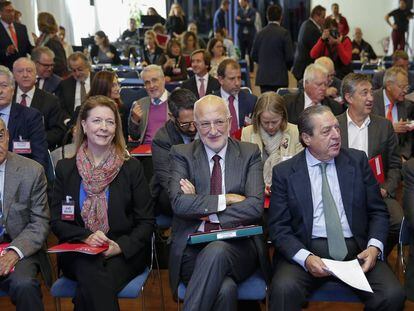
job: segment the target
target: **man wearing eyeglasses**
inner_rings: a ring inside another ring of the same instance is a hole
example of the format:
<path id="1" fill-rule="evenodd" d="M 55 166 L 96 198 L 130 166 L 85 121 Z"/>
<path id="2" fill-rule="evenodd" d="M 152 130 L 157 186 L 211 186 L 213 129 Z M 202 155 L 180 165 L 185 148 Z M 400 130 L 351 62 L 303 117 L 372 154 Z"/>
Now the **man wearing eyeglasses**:
<path id="1" fill-rule="evenodd" d="M 397 133 L 399 142 L 399 154 L 405 159 L 409 159 L 412 155 L 412 143 L 413 135 L 411 131 L 414 129 L 410 120 L 413 120 L 414 114 L 412 103 L 405 100 L 405 96 L 409 89 L 407 73 L 404 69 L 395 66 L 386 70 L 383 81 L 383 87 L 373 92 L 374 104 L 372 111 L 372 113 L 377 114 L 386 118 L 392 122 L 395 133 Z"/>
<path id="2" fill-rule="evenodd" d="M 53 94 L 55 93 L 62 79 L 60 77 L 53 73 L 54 61 L 55 55 L 53 51 L 47 47 L 44 46 L 33 49 L 31 56 L 32 61 L 35 62 L 37 74 L 36 81 L 36 86 L 40 89 Z"/>
<path id="3" fill-rule="evenodd" d="M 170 284 L 174 294 L 180 281 L 187 286 L 184 301 L 183 310 L 237 310 L 237 284 L 251 275 L 258 267 L 259 261 L 264 268 L 266 257 L 261 239 L 257 237 L 251 238 L 219 240 L 201 244 L 187 245 L 188 236 L 193 233 L 232 228 L 249 225 L 261 224 L 263 208 L 263 198 L 264 188 L 261 156 L 257 145 L 236 141 L 229 137 L 231 122 L 231 116 L 225 99 L 212 95 L 207 95 L 196 102 L 194 108 L 194 118 L 199 138 L 189 144 L 173 146 L 170 153 L 170 175 L 169 192 L 173 211 L 172 238 L 169 267 L 170 275 Z"/>
<path id="4" fill-rule="evenodd" d="M 159 128 L 163 126 L 167 120 L 168 114 L 168 107 L 167 103 L 169 94 L 165 87 L 165 79 L 163 71 L 161 67 L 157 65 L 149 65 L 144 68 L 141 73 L 141 77 L 144 81 L 144 86 L 147 92 L 148 96 L 138 100 L 133 103 L 128 120 L 128 130 L 129 134 L 133 139 L 138 140 L 140 144 L 151 144 L 152 140 Z"/>
<path id="5" fill-rule="evenodd" d="M 8 151 L 9 139 L 9 134 L 4 121 L 0 118 L 0 243 L 10 243 L 0 257 L 0 288 L 8 293 L 17 310 L 44 310 L 40 284 L 36 277 L 41 270 L 47 285 L 51 285 L 51 272 L 46 255 L 42 248 L 49 231 L 49 210 L 46 192 L 47 185 L 43 167 L 34 161 Z"/>
<path id="6" fill-rule="evenodd" d="M 170 176 L 169 171 L 170 167 L 169 154 L 172 146 L 180 144 L 187 144 L 193 141 L 197 132 L 194 121 L 193 108 L 196 101 L 196 97 L 190 90 L 177 88 L 173 91 L 168 98 L 169 120 L 157 132 L 152 142 L 152 157 L 154 174 L 154 178 L 152 187 L 153 195 L 156 199 L 156 212 L 167 215 L 172 215 L 171 205 L 168 196 L 168 184 Z"/>

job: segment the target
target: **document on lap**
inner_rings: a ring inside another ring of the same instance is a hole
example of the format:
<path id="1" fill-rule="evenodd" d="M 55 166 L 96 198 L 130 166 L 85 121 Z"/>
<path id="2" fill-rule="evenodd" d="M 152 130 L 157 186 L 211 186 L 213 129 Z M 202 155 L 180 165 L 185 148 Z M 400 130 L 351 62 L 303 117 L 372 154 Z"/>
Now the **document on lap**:
<path id="1" fill-rule="evenodd" d="M 349 261 L 338 261 L 322 258 L 323 263 L 328 267 L 327 272 L 336 277 L 342 281 L 350 286 L 360 290 L 368 292 L 373 293 L 373 291 L 357 259 Z"/>
<path id="2" fill-rule="evenodd" d="M 51 253 L 73 252 L 77 252 L 92 255 L 96 255 L 101 253 L 107 250 L 109 246 L 108 244 L 98 247 L 94 247 L 89 245 L 85 243 L 63 243 L 52 247 L 48 249 L 48 252 Z"/>

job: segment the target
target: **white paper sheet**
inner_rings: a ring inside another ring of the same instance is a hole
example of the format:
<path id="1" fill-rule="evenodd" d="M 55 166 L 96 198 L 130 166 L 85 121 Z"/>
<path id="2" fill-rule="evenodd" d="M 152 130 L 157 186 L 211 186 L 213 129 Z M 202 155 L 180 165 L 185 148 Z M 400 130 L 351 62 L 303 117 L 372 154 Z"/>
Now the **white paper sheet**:
<path id="1" fill-rule="evenodd" d="M 361 290 L 373 293 L 372 289 L 359 263 L 357 259 L 350 261 L 338 261 L 322 258 L 322 260 L 328 268 L 328 272 L 350 286 L 355 288 Z"/>

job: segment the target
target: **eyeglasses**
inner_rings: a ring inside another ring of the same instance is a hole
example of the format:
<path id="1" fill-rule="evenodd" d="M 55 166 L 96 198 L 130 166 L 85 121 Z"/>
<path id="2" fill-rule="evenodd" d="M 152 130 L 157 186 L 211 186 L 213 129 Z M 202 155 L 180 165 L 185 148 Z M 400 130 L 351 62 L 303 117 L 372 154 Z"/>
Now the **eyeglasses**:
<path id="1" fill-rule="evenodd" d="M 37 63 L 45 67 L 50 68 L 48 67 L 53 67 L 54 65 L 54 63 L 50 64 L 45 64 L 38 61 Z"/>
<path id="2" fill-rule="evenodd" d="M 104 125 L 109 128 L 112 128 L 116 126 L 116 122 L 115 121 L 110 119 L 106 120 L 98 118 L 94 119 L 91 122 L 95 125 L 103 126 Z"/>
<path id="3" fill-rule="evenodd" d="M 195 126 L 196 125 L 195 121 L 188 122 L 182 123 L 178 121 L 177 122 L 177 123 L 181 129 L 186 130 L 190 128 L 191 126 Z"/>
<path id="4" fill-rule="evenodd" d="M 204 121 L 197 123 L 200 129 L 204 130 L 208 130 L 212 128 L 213 124 L 215 128 L 219 129 L 223 129 L 227 123 L 230 118 L 225 118 L 227 119 L 220 119 L 212 121 Z"/>
<path id="5" fill-rule="evenodd" d="M 6 133 L 5 129 L 1 129 L 3 130 L 0 130 L 0 142 L 4 142 L 6 138 Z"/>

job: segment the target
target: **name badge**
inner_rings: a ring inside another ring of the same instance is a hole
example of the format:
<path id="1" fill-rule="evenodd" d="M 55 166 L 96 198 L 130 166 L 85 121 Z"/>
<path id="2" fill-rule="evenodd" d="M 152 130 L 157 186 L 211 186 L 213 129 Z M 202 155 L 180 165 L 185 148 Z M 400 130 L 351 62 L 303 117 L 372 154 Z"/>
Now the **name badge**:
<path id="1" fill-rule="evenodd" d="M 62 201 L 62 208 L 61 219 L 67 221 L 73 221 L 75 218 L 75 203 L 69 195 L 68 197 L 67 195 L 66 200 Z"/>
<path id="2" fill-rule="evenodd" d="M 244 121 L 244 126 L 248 126 L 252 124 L 252 120 L 249 116 L 245 116 Z"/>
<path id="3" fill-rule="evenodd" d="M 173 68 L 173 74 L 178 75 L 176 74 L 181 74 L 181 68 Z"/>
<path id="4" fill-rule="evenodd" d="M 30 141 L 21 139 L 22 140 L 14 141 L 13 142 L 13 152 L 19 154 L 31 154 L 31 146 Z"/>

